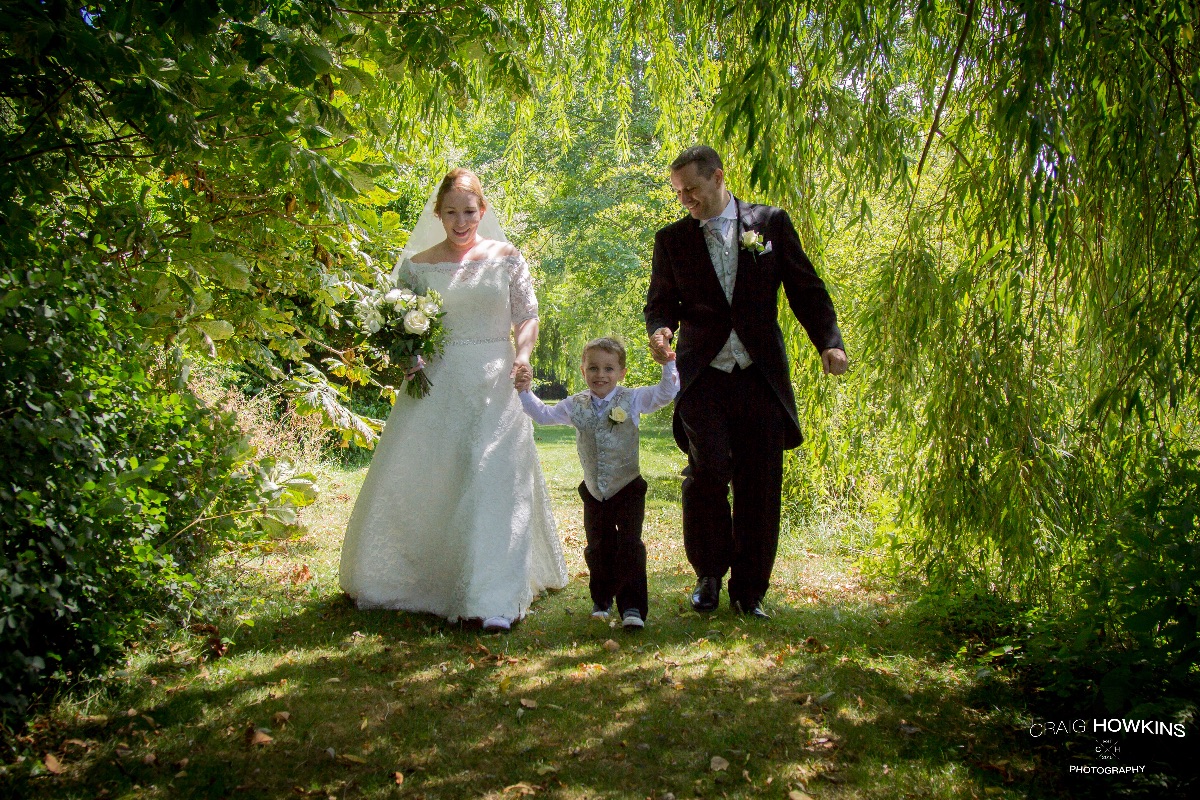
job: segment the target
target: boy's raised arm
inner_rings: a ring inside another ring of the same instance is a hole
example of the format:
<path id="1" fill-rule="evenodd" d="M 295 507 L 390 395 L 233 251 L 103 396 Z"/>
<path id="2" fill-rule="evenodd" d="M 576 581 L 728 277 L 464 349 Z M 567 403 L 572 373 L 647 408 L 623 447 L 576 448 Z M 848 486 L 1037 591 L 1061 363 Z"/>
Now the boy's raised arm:
<path id="1" fill-rule="evenodd" d="M 523 411 L 536 423 L 540 425 L 561 425 L 570 424 L 571 402 L 569 398 L 560 401 L 553 406 L 547 406 L 529 389 L 530 383 L 525 381 L 525 388 L 521 390 L 519 376 L 515 384 L 518 389 Z"/>
<path id="2" fill-rule="evenodd" d="M 634 390 L 638 414 L 646 414 L 657 410 L 669 404 L 676 396 L 680 387 L 680 380 L 675 361 L 673 358 L 662 365 L 662 377 L 657 385 L 645 387 L 640 387 Z"/>

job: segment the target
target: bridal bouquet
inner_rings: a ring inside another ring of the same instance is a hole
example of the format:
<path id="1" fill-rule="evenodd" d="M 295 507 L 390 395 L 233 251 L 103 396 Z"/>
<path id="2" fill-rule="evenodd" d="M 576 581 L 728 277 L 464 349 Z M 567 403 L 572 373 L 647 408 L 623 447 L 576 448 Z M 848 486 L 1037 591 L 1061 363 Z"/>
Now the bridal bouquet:
<path id="1" fill-rule="evenodd" d="M 394 286 L 389 283 L 361 298 L 355 309 L 356 318 L 367 336 L 366 345 L 375 351 L 385 366 L 395 364 L 406 369 L 405 390 L 410 397 L 419 398 L 426 396 L 432 385 L 423 369 L 430 360 L 441 354 L 446 336 L 446 330 L 441 320 L 444 315 L 441 296 L 434 289 L 420 296 L 404 285 Z"/>

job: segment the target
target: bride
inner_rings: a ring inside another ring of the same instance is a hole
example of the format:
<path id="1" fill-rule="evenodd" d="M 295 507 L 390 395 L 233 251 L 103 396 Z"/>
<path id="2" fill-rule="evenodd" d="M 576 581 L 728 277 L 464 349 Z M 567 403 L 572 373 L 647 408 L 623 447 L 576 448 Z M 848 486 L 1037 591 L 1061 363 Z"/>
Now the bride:
<path id="1" fill-rule="evenodd" d="M 415 227 L 397 273 L 420 293 L 431 287 L 442 295 L 448 336 L 442 359 L 426 368 L 433 387 L 424 399 L 413 399 L 401 391 L 378 444 L 347 528 L 341 556 L 340 585 L 360 608 L 384 608 L 436 614 L 449 620 L 480 619 L 485 630 L 506 632 L 541 591 L 566 586 L 567 573 L 528 419 L 523 414 L 510 377 L 519 365 L 527 365 L 538 334 L 537 303 L 526 261 L 507 241 L 485 199 L 478 178 L 468 170 L 454 168 L 445 177 Z"/>

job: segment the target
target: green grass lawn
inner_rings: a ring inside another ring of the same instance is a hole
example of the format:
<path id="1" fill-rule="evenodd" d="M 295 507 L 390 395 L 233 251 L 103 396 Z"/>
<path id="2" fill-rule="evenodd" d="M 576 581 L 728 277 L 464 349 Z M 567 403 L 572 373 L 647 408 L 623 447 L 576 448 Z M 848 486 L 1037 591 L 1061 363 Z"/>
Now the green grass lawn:
<path id="1" fill-rule="evenodd" d="M 785 798 L 1024 797 L 1064 791 L 1026 735 L 1023 707 L 1000 680 L 953 656 L 953 647 L 917 617 L 904 597 L 868 585 L 828 541 L 840 522 L 828 519 L 818 548 L 795 526 L 785 534 L 767 606 L 771 621 L 744 621 L 723 608 L 709 616 L 692 612 L 687 598 L 694 581 L 681 544 L 677 475 L 684 462 L 665 428 L 649 425 L 643 437 L 643 470 L 651 486 L 645 532 L 649 554 L 651 614 L 647 629 L 635 635 L 590 618 L 573 436 L 565 427 L 538 430 L 539 446 L 572 576 L 568 588 L 536 602 L 529 616 L 508 635 L 490 635 L 421 615 L 354 609 L 337 588 L 337 568 L 342 534 L 365 470 L 325 469 L 320 502 L 306 512 L 307 535 L 243 566 L 244 577 L 212 624 L 234 643 L 217 658 L 202 627 L 135 649 L 122 669 L 56 704 L 20 743 L 25 760 L 4 766 L 0 792 L 36 798 L 398 797 L 431 798 L 547 796 L 556 798 L 773 797 Z"/>

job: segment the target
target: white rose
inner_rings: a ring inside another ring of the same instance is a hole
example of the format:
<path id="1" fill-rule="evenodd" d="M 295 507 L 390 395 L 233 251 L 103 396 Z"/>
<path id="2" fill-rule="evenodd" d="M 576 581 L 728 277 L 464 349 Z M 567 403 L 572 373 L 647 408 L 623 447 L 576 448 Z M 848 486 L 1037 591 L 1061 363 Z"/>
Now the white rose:
<path id="1" fill-rule="evenodd" d="M 367 322 L 367 328 L 371 334 L 377 333 L 381 328 L 381 323 L 379 319 L 372 317 Z"/>
<path id="2" fill-rule="evenodd" d="M 417 306 L 419 310 L 427 316 L 431 317 L 439 313 L 440 309 L 439 304 L 429 297 L 424 297 L 419 300 Z"/>
<path id="3" fill-rule="evenodd" d="M 383 298 L 384 302 L 391 303 L 396 303 L 400 301 L 403 295 L 401 289 L 392 289 L 385 294 Z"/>
<path id="4" fill-rule="evenodd" d="M 404 319 L 404 327 L 407 332 L 411 334 L 421 335 L 428 331 L 430 324 L 429 317 L 419 309 L 413 309 L 405 314 Z"/>

